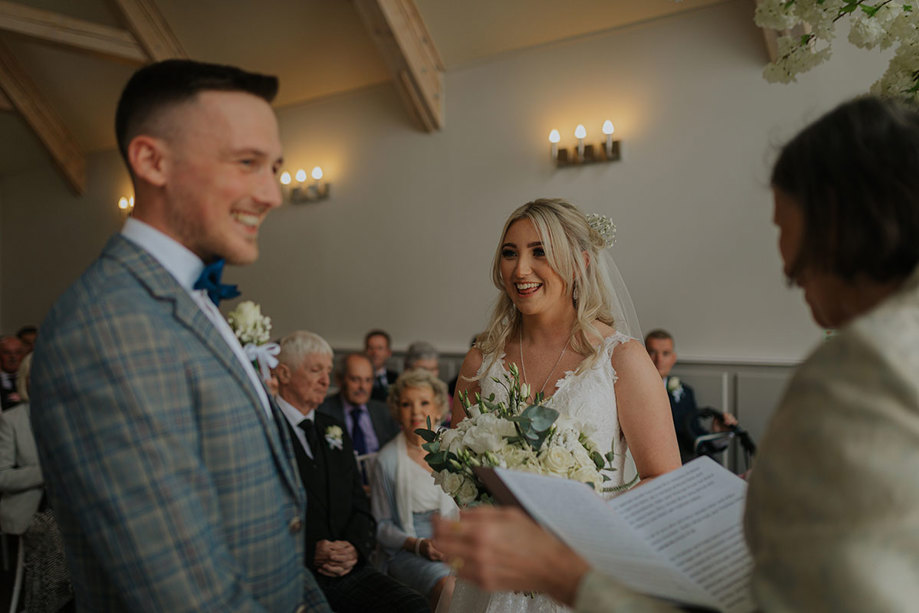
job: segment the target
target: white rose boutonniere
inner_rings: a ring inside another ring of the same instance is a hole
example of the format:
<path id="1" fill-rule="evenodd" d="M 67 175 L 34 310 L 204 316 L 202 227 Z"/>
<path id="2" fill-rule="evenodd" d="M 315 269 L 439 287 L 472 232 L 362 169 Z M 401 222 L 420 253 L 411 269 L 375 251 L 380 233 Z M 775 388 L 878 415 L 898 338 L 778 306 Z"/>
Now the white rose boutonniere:
<path id="1" fill-rule="evenodd" d="M 328 445 L 332 449 L 341 450 L 343 447 L 343 431 L 338 425 L 332 425 L 327 428 L 325 432 L 325 439 Z"/>
<path id="2" fill-rule="evenodd" d="M 280 351 L 280 347 L 275 343 L 268 343 L 271 329 L 271 318 L 262 315 L 259 305 L 251 301 L 242 301 L 227 316 L 227 321 L 242 346 L 247 357 L 260 373 L 262 380 L 267 382 L 271 376 L 270 369 L 275 368 L 279 362 L 276 357 Z"/>
<path id="3" fill-rule="evenodd" d="M 673 396 L 675 401 L 679 402 L 684 392 L 682 384 L 679 378 L 674 376 L 669 376 L 667 382 L 667 389 L 669 393 Z"/>

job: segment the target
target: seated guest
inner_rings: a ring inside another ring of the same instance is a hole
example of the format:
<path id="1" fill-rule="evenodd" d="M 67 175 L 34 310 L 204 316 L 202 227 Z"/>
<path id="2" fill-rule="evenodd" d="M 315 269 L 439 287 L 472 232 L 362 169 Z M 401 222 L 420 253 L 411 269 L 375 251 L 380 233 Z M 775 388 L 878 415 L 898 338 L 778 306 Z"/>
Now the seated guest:
<path id="1" fill-rule="evenodd" d="M 46 506 L 44 498 L 44 480 L 39 463 L 35 441 L 30 423 L 30 407 L 28 403 L 28 383 L 32 353 L 23 359 L 19 368 L 19 394 L 24 401 L 0 415 L 0 530 L 7 534 L 22 536 L 19 546 L 24 548 L 24 610 L 31 612 L 56 612 L 73 599 L 73 590 L 64 558 L 63 541 L 52 511 Z"/>
<path id="2" fill-rule="evenodd" d="M 774 223 L 779 229 L 778 246 L 788 281 L 801 287 L 813 318 L 820 327 L 839 330 L 837 335 L 820 344 L 797 370 L 767 428 L 750 478 L 744 518 L 745 536 L 753 558 L 752 590 L 757 610 L 767 612 L 814 612 L 914 611 L 919 600 L 919 542 L 916 529 L 919 518 L 919 366 L 919 110 L 893 100 L 864 97 L 843 104 L 803 130 L 783 148 L 773 169 Z M 542 590 L 579 611 L 674 611 L 668 604 L 636 594 L 602 573 L 514 509 L 481 508 L 470 511 L 462 521 L 436 524 L 437 545 L 460 566 L 458 573 L 490 589 Z"/>
<path id="3" fill-rule="evenodd" d="M 24 348 L 22 342 L 14 336 L 5 336 L 0 339 L 0 409 L 5 410 L 23 401 L 16 389 L 16 381 L 17 375 L 23 355 Z"/>
<path id="4" fill-rule="evenodd" d="M 32 352 L 34 348 L 34 344 L 38 333 L 38 328 L 33 325 L 22 326 L 17 332 L 16 337 L 23 343 L 23 351 L 25 355 Z"/>
<path id="5" fill-rule="evenodd" d="M 371 361 L 374 372 L 374 378 L 371 399 L 386 402 L 389 387 L 396 379 L 399 374 L 386 368 L 386 362 L 392 355 L 390 334 L 380 329 L 374 329 L 367 333 L 364 340 L 365 354 Z"/>
<path id="6" fill-rule="evenodd" d="M 327 393 L 332 367 L 332 349 L 324 339 L 310 332 L 298 331 L 282 339 L 276 370 L 278 381 L 278 405 L 286 420 L 293 442 L 296 459 L 308 500 L 305 536 L 305 560 L 334 611 L 341 613 L 428 611 L 427 603 L 419 593 L 374 569 L 367 561 L 375 546 L 375 523 L 361 481 L 350 438 L 345 434 L 341 422 L 315 411 Z"/>
<path id="7" fill-rule="evenodd" d="M 455 515 L 455 503 L 433 480 L 431 467 L 423 460 L 426 452 L 421 446 L 424 442 L 414 431 L 426 427 L 428 417 L 435 428 L 448 411 L 446 385 L 427 370 L 417 369 L 404 372 L 390 389 L 389 408 L 402 427 L 402 432 L 382 449 L 377 458 L 372 481 L 372 509 L 378 523 L 377 538 L 387 555 L 385 566 L 389 574 L 427 595 L 433 611 L 442 597 L 447 602 L 452 594 L 454 581 L 440 551 L 430 542 L 432 514 Z"/>
<path id="8" fill-rule="evenodd" d="M 328 415 L 345 424 L 349 436 L 353 442 L 355 451 L 360 455 L 376 452 L 399 432 L 399 426 L 392 418 L 385 404 L 371 399 L 370 395 L 373 381 L 373 369 L 370 361 L 365 355 L 354 353 L 345 358 L 338 373 L 339 393 L 325 400 L 318 408 L 318 412 Z"/>
<path id="9" fill-rule="evenodd" d="M 408 347 L 404 360 L 404 370 L 421 369 L 425 369 L 431 371 L 435 376 L 439 376 L 439 356 L 434 346 L 425 341 L 416 341 Z"/>
<path id="10" fill-rule="evenodd" d="M 699 416 L 693 388 L 669 374 L 677 359 L 673 336 L 668 332 L 658 328 L 648 333 L 645 339 L 645 346 L 662 379 L 667 391 L 682 462 L 685 463 L 697 457 L 695 446 L 696 438 L 711 433 L 703 424 Z M 730 413 L 724 412 L 722 419 L 712 419 L 712 432 L 723 432 L 738 422 Z"/>

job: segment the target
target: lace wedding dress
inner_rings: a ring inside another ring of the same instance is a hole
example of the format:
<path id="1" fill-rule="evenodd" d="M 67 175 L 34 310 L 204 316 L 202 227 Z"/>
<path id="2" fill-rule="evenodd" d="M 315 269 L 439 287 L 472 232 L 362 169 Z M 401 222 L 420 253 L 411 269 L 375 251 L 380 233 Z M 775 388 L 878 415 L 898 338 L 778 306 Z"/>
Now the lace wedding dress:
<path id="1" fill-rule="evenodd" d="M 615 487 L 634 477 L 635 467 L 628 468 L 626 443 L 620 429 L 614 389 L 617 376 L 611 364 L 612 353 L 618 345 L 631 339 L 626 335 L 616 332 L 604 340 L 597 360 L 588 370 L 578 373 L 570 371 L 557 382 L 555 393 L 543 404 L 579 420 L 586 428 L 594 427 L 591 437 L 603 454 L 611 449 L 615 452 L 614 471 L 605 473 L 611 478 L 605 485 Z M 452 613 L 562 613 L 570 610 L 541 595 L 533 596 L 509 592 L 487 593 L 468 583 L 458 579 L 449 610 Z M 503 354 L 498 360 L 486 355 L 479 373 L 482 397 L 486 398 L 494 392 L 496 399 L 506 399 L 506 390 L 492 380 L 493 376 L 503 381 L 506 373 Z"/>

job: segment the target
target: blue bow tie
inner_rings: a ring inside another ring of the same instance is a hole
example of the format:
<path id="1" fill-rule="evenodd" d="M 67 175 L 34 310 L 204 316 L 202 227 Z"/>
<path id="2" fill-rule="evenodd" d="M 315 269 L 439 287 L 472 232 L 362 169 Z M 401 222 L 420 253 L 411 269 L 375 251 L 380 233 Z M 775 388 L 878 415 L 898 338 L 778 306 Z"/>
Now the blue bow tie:
<path id="1" fill-rule="evenodd" d="M 218 306 L 221 300 L 234 298 L 240 295 L 236 285 L 225 284 L 221 283 L 221 278 L 225 262 L 225 260 L 221 258 L 205 266 L 193 287 L 197 290 L 205 290 L 213 303 Z"/>

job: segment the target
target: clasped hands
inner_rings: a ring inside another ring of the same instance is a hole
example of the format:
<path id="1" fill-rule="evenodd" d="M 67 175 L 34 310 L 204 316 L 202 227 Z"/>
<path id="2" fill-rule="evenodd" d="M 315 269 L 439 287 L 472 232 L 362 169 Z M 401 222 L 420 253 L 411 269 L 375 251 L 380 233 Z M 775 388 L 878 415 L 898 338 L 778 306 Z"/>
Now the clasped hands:
<path id="1" fill-rule="evenodd" d="M 359 557 L 356 548 L 350 543 L 346 541 L 337 541 L 321 540 L 316 543 L 314 558 L 314 566 L 319 573 L 331 577 L 339 577 L 348 574 L 358 562 Z"/>

